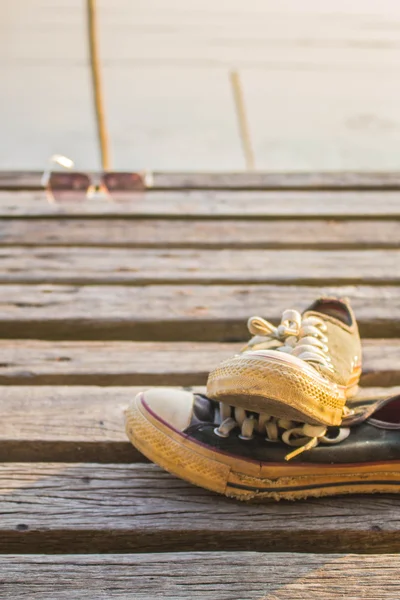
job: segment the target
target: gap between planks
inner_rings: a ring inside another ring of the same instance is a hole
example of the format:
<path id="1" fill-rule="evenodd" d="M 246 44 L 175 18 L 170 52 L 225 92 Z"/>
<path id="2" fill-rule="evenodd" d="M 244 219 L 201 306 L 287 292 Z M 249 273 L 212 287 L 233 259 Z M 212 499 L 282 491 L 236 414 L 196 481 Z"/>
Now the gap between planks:
<path id="1" fill-rule="evenodd" d="M 400 596 L 400 585 L 398 578 L 400 559 L 399 555 L 308 554 L 241 552 L 184 552 L 180 553 L 83 555 L 5 555 L 1 557 L 0 576 L 3 594 L 7 597 L 22 600 L 41 600 L 45 598 L 95 600 L 111 598 L 145 600 L 161 599 L 178 600 L 188 598 L 206 600 L 335 600 L 362 598 L 366 600 L 397 600 Z M 21 579 L 21 569 L 25 575 Z"/>

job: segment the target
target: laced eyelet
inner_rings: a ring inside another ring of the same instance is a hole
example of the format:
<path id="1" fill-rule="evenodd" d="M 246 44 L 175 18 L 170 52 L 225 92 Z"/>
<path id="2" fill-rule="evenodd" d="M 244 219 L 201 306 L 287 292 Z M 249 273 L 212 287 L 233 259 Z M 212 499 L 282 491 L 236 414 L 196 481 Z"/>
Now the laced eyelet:
<path id="1" fill-rule="evenodd" d="M 349 436 L 351 431 L 350 428 L 340 427 L 342 428 L 338 428 L 337 435 L 334 437 L 329 437 L 329 435 L 330 434 L 319 437 L 320 441 L 327 445 L 337 444 L 343 441 Z"/>
<path id="2" fill-rule="evenodd" d="M 225 434 L 220 431 L 218 427 L 214 428 L 214 434 L 218 436 L 219 437 L 223 438 L 227 438 L 229 437 L 229 433 L 227 433 Z"/>
<path id="3" fill-rule="evenodd" d="M 342 427 L 328 430 L 325 426 L 321 426 L 294 422 L 287 419 L 273 417 L 264 413 L 259 413 L 257 420 L 254 412 L 245 418 L 241 424 L 233 417 L 227 417 L 219 426 L 213 429 L 215 435 L 221 438 L 228 438 L 235 428 L 241 427 L 241 431 L 238 434 L 238 439 L 245 441 L 249 441 L 255 438 L 254 431 L 261 433 L 265 426 L 267 437 L 264 438 L 267 443 L 282 443 L 297 448 L 285 456 L 286 461 L 290 460 L 303 452 L 308 451 L 316 447 L 319 443 L 328 444 L 336 444 L 341 442 L 347 438 L 350 434 L 350 428 Z M 227 405 L 223 407 L 223 412 L 228 412 L 227 407 L 241 419 L 243 416 L 242 410 Z M 243 432 L 250 434 L 245 436 Z"/>

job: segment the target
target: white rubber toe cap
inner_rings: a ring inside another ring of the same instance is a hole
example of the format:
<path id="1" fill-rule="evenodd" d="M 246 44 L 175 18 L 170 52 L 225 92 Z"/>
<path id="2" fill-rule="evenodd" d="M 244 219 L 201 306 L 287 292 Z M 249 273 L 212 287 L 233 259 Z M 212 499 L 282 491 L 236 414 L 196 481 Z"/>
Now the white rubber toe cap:
<path id="1" fill-rule="evenodd" d="M 138 396 L 136 400 L 144 402 L 151 411 L 158 417 L 178 431 L 183 431 L 188 427 L 192 419 L 194 403 L 195 398 L 192 392 L 171 389 L 155 388 L 146 391 Z"/>

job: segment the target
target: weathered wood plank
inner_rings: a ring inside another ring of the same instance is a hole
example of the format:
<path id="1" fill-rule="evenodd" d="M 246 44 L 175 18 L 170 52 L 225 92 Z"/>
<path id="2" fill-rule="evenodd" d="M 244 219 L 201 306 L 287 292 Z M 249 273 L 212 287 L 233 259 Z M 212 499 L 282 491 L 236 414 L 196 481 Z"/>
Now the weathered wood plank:
<path id="1" fill-rule="evenodd" d="M 266 172 L 252 173 L 187 173 L 183 174 L 173 173 L 155 173 L 155 179 L 158 188 L 211 189 L 274 189 L 339 190 L 400 190 L 400 175 L 396 172 L 360 172 L 342 171 L 340 172 L 311 172 L 270 173 Z"/>
<path id="2" fill-rule="evenodd" d="M 31 170 L 33 171 L 25 170 L 8 170 L 2 169 L 0 172 L 0 190 L 8 190 L 12 191 L 17 190 L 33 190 L 42 189 L 41 178 L 42 180 L 43 171 Z"/>
<path id="3" fill-rule="evenodd" d="M 157 248 L 196 248 L 213 249 L 217 248 L 316 249 L 400 248 L 400 221 L 364 220 L 357 221 L 319 220 L 302 221 L 294 220 L 264 220 L 256 221 L 242 220 L 193 220 L 189 223 L 185 219 L 167 220 L 147 220 L 133 221 L 118 219 L 101 220 L 97 219 L 63 219 L 55 218 L 49 223 L 49 219 L 13 219 L 0 223 L 0 246 L 59 246 Z"/>
<path id="4" fill-rule="evenodd" d="M 54 386 L 5 386 L 1 389 L 0 400 L 0 462 L 74 462 L 123 463 L 142 462 L 146 460 L 129 442 L 125 432 L 123 414 L 130 400 L 144 388 L 136 387 Z M 387 388 L 362 388 L 355 398 L 351 400 L 352 405 L 400 394 L 400 386 Z M 206 392 L 204 387 L 191 388 L 201 393 Z"/>
<path id="5" fill-rule="evenodd" d="M 115 196 L 114 201 L 92 199 L 52 204 L 47 201 L 44 192 L 0 192 L 0 218 L 61 217 L 66 215 L 76 217 L 94 216 L 98 217 L 143 218 L 185 218 L 218 219 L 227 218 L 260 220 L 260 218 L 299 219 L 353 219 L 357 220 L 374 219 L 400 219 L 400 191 L 388 191 L 384 193 L 375 191 L 329 191 L 314 192 L 298 191 L 220 191 L 211 189 L 200 191 L 153 191 Z"/>
<path id="6" fill-rule="evenodd" d="M 220 286 L 216 285 L 158 286 L 135 287 L 122 286 L 8 285 L 0 287 L 0 329 L 2 338 L 65 339 L 151 340 L 168 341 L 233 341 L 246 340 L 249 336 L 246 324 L 250 315 L 259 314 L 276 323 L 280 321 L 282 311 L 288 307 L 303 310 L 319 295 L 350 297 L 363 337 L 400 337 L 400 298 L 396 287 L 380 286 L 369 286 L 321 287 L 316 291 L 315 287 L 252 285 Z"/>
<path id="7" fill-rule="evenodd" d="M 231 344 L 170 342 L 51 342 L 28 340 L 0 340 L 0 385 L 96 385 L 105 386 L 204 385 L 209 372 L 216 364 L 240 350 L 243 344 Z M 363 345 L 364 360 L 361 382 L 365 387 L 380 386 L 386 387 L 400 385 L 400 340 L 364 340 Z"/>
<path id="8" fill-rule="evenodd" d="M 87 462 L 106 462 L 127 463 L 146 460 L 128 441 L 124 427 L 124 411 L 130 401 L 142 388 L 136 388 L 62 387 L 3 387 L 0 399 L 0 462 L 38 461 Z"/>
<path id="9" fill-rule="evenodd" d="M 361 250 L 347 251 L 305 250 L 300 253 L 294 250 L 211 250 L 151 249 L 53 248 L 33 248 L 28 252 L 23 248 L 0 248 L 0 283 L 58 283 L 78 285 L 85 284 L 117 284 L 144 285 L 156 283 L 182 284 L 187 283 L 199 283 L 203 284 L 218 283 L 230 284 L 235 283 L 263 283 L 309 285 L 383 284 L 400 285 L 400 250 Z"/>
<path id="10" fill-rule="evenodd" d="M 346 497 L 331 499 L 310 499 L 305 502 L 285 502 L 257 505 L 237 502 L 193 486 L 173 477 L 152 464 L 118 465 L 43 463 L 3 463 L 0 467 L 0 553 L 54 552 L 58 553 L 91 552 L 103 553 L 139 551 L 162 552 L 180 550 L 246 550 L 303 552 L 311 548 L 316 552 L 398 552 L 400 548 L 400 511 L 397 497 L 376 495 L 372 497 Z"/>
<path id="11" fill-rule="evenodd" d="M 20 600 L 33 600 L 46 598 L 96 600 L 112 598 L 125 599 L 151 600 L 160 598 L 174 600 L 187 599 L 190 591 L 190 598 L 206 600 L 276 600 L 331 600 L 362 598 L 366 600 L 395 600 L 400 594 L 398 575 L 400 560 L 399 555 L 362 555 L 237 552 L 180 552 L 182 553 L 83 555 L 54 556 L 44 555 L 5 555 L 1 557 L 0 575 L 3 593 L 8 597 Z"/>
<path id="12" fill-rule="evenodd" d="M 231 190 L 341 190 L 380 190 L 385 191 L 400 190 L 400 175 L 396 172 L 374 172 L 370 171 L 358 172 L 345 171 L 337 172 L 291 172 L 287 173 L 251 172 L 231 172 L 189 173 L 159 172 L 153 172 L 154 189 L 165 190 L 171 189 L 182 190 L 190 189 Z M 13 170 L 1 170 L 0 175 L 0 190 L 40 190 L 43 171 Z"/>

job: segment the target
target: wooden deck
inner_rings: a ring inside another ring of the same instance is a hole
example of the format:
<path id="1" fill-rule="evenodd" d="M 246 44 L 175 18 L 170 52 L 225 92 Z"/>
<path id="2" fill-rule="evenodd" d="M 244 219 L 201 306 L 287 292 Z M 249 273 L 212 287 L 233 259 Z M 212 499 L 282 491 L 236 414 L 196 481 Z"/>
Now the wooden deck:
<path id="1" fill-rule="evenodd" d="M 288 305 L 301 309 L 321 292 L 350 296 L 360 323 L 365 359 L 361 396 L 381 397 L 400 392 L 400 182 L 375 176 L 304 175 L 301 183 L 295 176 L 170 176 L 158 174 L 156 191 L 114 202 L 88 200 L 82 204 L 49 205 L 40 190 L 20 190 L 22 180 L 29 187 L 38 187 L 36 174 L 22 177 L 0 178 L 11 189 L 0 191 L 0 386 L 0 554 L 0 595 L 5 598 L 28 599 L 168 598 L 310 600 L 399 598 L 400 509 L 398 496 L 328 498 L 289 503 L 244 504 L 218 496 L 174 478 L 146 460 L 128 442 L 123 429 L 123 411 L 130 398 L 146 385 L 204 387 L 209 368 L 236 349 L 245 337 L 247 316 L 258 312 L 276 321 Z"/>

